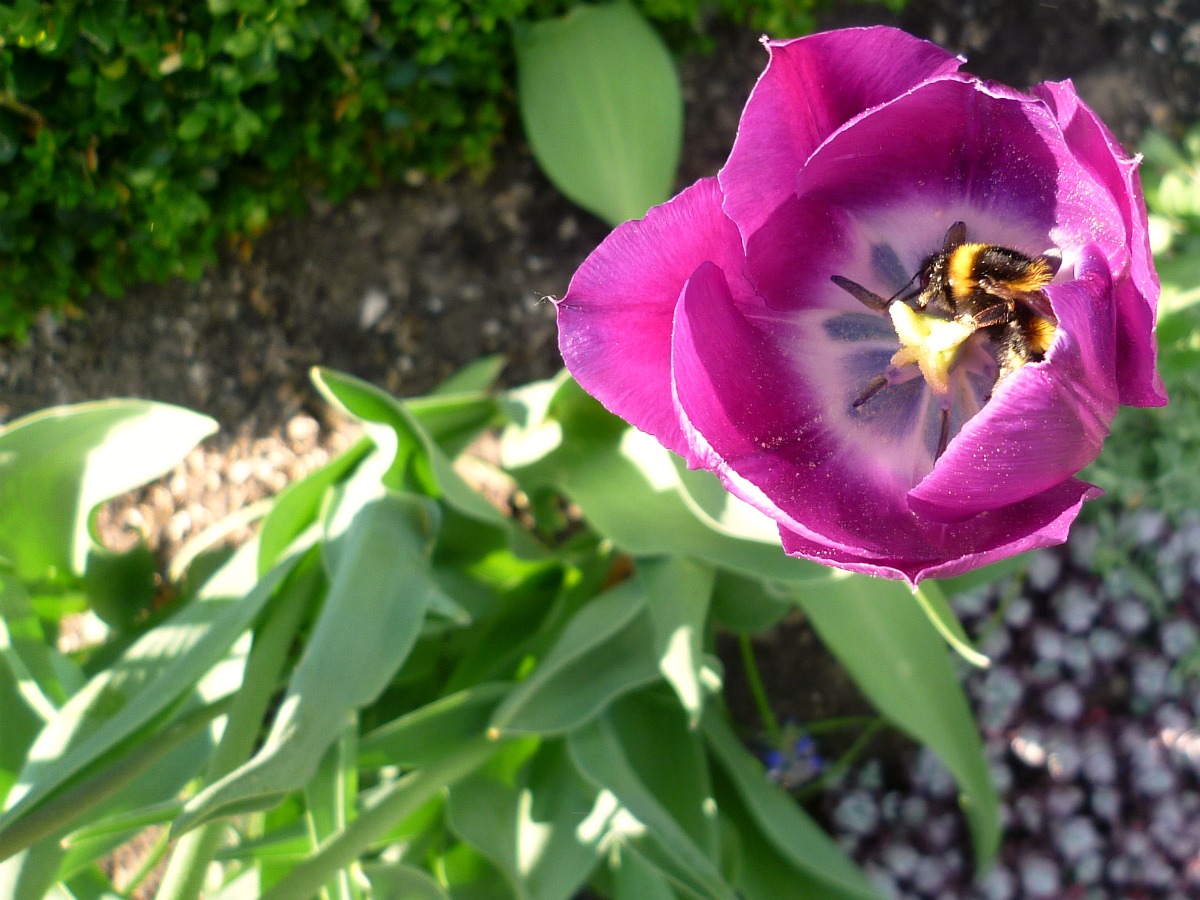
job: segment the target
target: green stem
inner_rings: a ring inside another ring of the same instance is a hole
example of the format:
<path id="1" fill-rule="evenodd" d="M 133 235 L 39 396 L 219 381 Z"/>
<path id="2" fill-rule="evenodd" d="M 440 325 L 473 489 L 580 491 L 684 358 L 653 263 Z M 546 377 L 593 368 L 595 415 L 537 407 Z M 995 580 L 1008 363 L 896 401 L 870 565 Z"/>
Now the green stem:
<path id="1" fill-rule="evenodd" d="M 871 740 L 885 725 L 883 718 L 877 718 L 870 723 L 859 735 L 851 746 L 817 779 L 807 784 L 794 794 L 799 801 L 805 801 L 818 792 L 824 790 L 826 786 L 847 771 L 864 751 Z"/>
<path id="2" fill-rule="evenodd" d="M 952 609 L 943 591 L 934 581 L 927 579 L 914 589 L 913 594 L 919 605 L 935 628 L 947 643 L 968 663 L 979 668 L 987 668 L 990 664 L 990 660 L 971 645 L 961 624 Z"/>
<path id="3" fill-rule="evenodd" d="M 770 706 L 757 664 L 750 636 L 743 634 L 738 637 L 747 683 L 762 723 L 766 739 L 772 745 L 776 745 L 780 742 L 782 735 L 779 723 Z"/>
<path id="4" fill-rule="evenodd" d="M 261 730 L 263 719 L 278 682 L 299 625 L 310 604 L 304 601 L 315 594 L 319 565 L 302 563 L 289 581 L 291 588 L 281 591 L 256 635 L 246 666 L 242 688 L 235 696 L 226 727 L 205 773 L 205 784 L 211 784 L 250 757 Z M 158 900 L 190 900 L 199 896 L 209 865 L 220 848 L 226 825 L 218 820 L 201 826 L 179 838 L 171 854 L 158 895 Z"/>

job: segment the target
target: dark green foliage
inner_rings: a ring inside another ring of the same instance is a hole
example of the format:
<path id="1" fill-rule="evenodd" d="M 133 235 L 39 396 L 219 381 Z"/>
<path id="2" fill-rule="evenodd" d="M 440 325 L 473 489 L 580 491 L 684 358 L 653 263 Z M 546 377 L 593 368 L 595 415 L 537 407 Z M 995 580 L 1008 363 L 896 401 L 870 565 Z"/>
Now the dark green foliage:
<path id="1" fill-rule="evenodd" d="M 572 5 L 568 0 L 281 0 L 129 2 L 125 0 L 15 0 L 0 7 L 0 335 L 21 333 L 41 307 L 59 308 L 97 288 L 111 296 L 139 281 L 198 275 L 224 237 L 236 242 L 259 234 L 273 215 L 299 207 L 309 190 L 337 199 L 351 191 L 418 173 L 439 176 L 460 167 L 484 167 L 513 110 L 511 26 L 519 20 L 557 15 Z M 771 0 L 750 13 L 732 0 L 720 0 L 725 14 L 759 28 L 787 30 L 809 27 L 816 0 Z M 699 33 L 703 0 L 638 0 L 645 13 L 673 34 Z"/>

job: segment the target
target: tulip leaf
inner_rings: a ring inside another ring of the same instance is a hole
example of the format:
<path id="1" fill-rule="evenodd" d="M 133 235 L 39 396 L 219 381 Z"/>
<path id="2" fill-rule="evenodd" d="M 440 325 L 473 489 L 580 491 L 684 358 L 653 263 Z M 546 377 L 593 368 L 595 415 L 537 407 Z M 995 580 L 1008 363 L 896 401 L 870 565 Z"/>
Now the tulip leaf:
<path id="1" fill-rule="evenodd" d="M 48 409 L 17 420 L 0 429 L 0 559 L 6 559 L 20 577 L 31 582 L 63 572 L 82 574 L 93 539 L 88 529 L 90 512 L 103 501 L 120 495 L 167 472 L 217 427 L 213 419 L 176 407 L 140 400 L 112 400 Z"/>
<path id="2" fill-rule="evenodd" d="M 637 556 L 684 555 L 754 578 L 821 583 L 831 578 L 830 570 L 815 563 L 785 555 L 777 538 L 765 543 L 750 527 L 731 529 L 703 511 L 711 505 L 711 491 L 697 486 L 702 479 L 714 479 L 706 473 L 690 473 L 686 490 L 672 454 L 654 438 L 624 424 L 569 379 L 556 379 L 510 395 L 512 426 L 503 435 L 501 452 L 505 465 L 528 490 L 550 485 L 573 499 L 594 528 L 623 549 Z"/>
<path id="3" fill-rule="evenodd" d="M 522 772 L 516 784 L 505 784 L 484 773 L 473 775 L 451 787 L 448 806 L 450 828 L 495 863 L 506 875 L 517 897 L 526 900 L 553 900 L 574 897 L 597 863 L 599 834 L 589 834 L 582 827 L 594 805 L 595 794 L 567 760 L 561 741 L 544 744 Z"/>
<path id="4" fill-rule="evenodd" d="M 666 46 L 631 3 L 619 2 L 576 6 L 563 17 L 526 26 L 517 30 L 518 98 L 522 120 L 535 157 L 550 180 L 569 198 L 612 225 L 641 216 L 671 195 L 681 147 L 683 104 L 678 75 Z"/>
<path id="5" fill-rule="evenodd" d="M 731 899 L 736 895 L 718 868 L 719 841 L 704 756 L 697 731 L 688 729 L 677 703 L 653 692 L 631 696 L 600 717 L 567 736 L 569 754 L 579 770 L 610 803 L 603 817 L 597 809 L 589 820 L 593 828 L 604 828 L 602 844 L 625 851 L 634 850 L 674 883 L 696 896 Z"/>
<path id="6" fill-rule="evenodd" d="M 646 607 L 646 593 L 638 580 L 629 580 L 592 601 L 572 618 L 552 648 L 527 680 L 516 687 L 496 710 L 491 726 L 501 734 L 558 734 L 581 726 L 604 710 L 616 697 L 661 678 L 653 628 Z"/>
<path id="7" fill-rule="evenodd" d="M 700 721 L 704 692 L 701 685 L 704 679 L 703 637 L 714 580 L 714 569 L 684 558 L 667 557 L 643 561 L 638 565 L 638 576 L 644 585 L 647 597 L 647 609 L 652 621 L 658 649 L 660 671 L 675 692 L 688 717 L 689 727 L 695 727 Z"/>
<path id="8" fill-rule="evenodd" d="M 234 810 L 268 806 L 306 783 L 353 711 L 375 699 L 395 674 L 415 642 L 430 606 L 441 601 L 441 592 L 434 581 L 428 559 L 436 524 L 436 506 L 426 498 L 389 492 L 355 509 L 352 516 L 343 517 L 336 508 L 326 516 L 331 523 L 346 523 L 343 531 L 329 534 L 322 545 L 329 565 L 329 587 L 324 603 L 267 738 L 256 756 L 191 798 L 175 827 L 182 831 Z"/>
<path id="9" fill-rule="evenodd" d="M 912 738 L 930 747 L 943 761 L 959 783 L 961 803 L 970 826 L 978 865 L 985 868 L 994 856 L 999 842 L 999 803 L 971 710 L 938 632 L 904 585 L 842 572 L 821 590 L 796 590 L 797 601 L 823 642 L 848 670 L 859 688 L 884 716 Z"/>
<path id="10" fill-rule="evenodd" d="M 430 703 L 370 732 L 361 739 L 359 750 L 359 766 L 364 769 L 377 768 L 384 765 L 400 765 L 414 768 L 432 762 L 465 740 L 485 734 L 492 715 L 500 699 L 513 687 L 500 681 L 476 685 Z"/>
<path id="11" fill-rule="evenodd" d="M 240 549 L 204 586 L 197 597 L 165 621 L 139 637 L 116 662 L 96 675 L 64 705 L 39 734 L 0 817 L 0 838 L 8 827 L 60 787 L 166 713 L 190 691 L 228 655 L 236 665 L 239 656 L 231 650 L 303 554 L 303 548 L 293 551 L 261 581 L 254 582 L 256 548 L 253 542 Z M 207 698 L 210 702 L 237 687 L 226 683 Z"/>
<path id="12" fill-rule="evenodd" d="M 404 404 L 380 389 L 360 379 L 328 369 L 314 369 L 312 379 L 323 396 L 338 409 L 363 423 L 364 428 L 386 461 L 385 485 L 397 490 L 413 490 L 441 500 L 455 510 L 473 521 L 492 525 L 507 530 L 508 521 L 478 493 L 470 488 L 455 471 L 450 461 Z"/>

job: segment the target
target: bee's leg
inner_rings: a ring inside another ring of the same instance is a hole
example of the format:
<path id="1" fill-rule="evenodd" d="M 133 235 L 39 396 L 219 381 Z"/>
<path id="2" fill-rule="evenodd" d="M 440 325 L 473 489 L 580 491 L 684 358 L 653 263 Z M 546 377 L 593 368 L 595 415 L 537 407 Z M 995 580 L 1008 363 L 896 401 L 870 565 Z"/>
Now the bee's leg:
<path id="1" fill-rule="evenodd" d="M 833 275 L 830 280 L 870 309 L 881 312 L 886 310 L 891 301 L 869 290 L 857 283 L 839 275 Z"/>
<path id="2" fill-rule="evenodd" d="M 944 242 L 944 252 L 949 253 L 966 243 L 966 224 L 960 220 L 951 225 L 946 234 Z"/>
<path id="3" fill-rule="evenodd" d="M 970 317 L 970 322 L 978 330 L 1005 323 L 1011 319 L 1015 306 L 1008 302 L 1001 302 L 985 308 Z"/>
<path id="4" fill-rule="evenodd" d="M 1003 299 L 1010 312 L 1014 311 L 1018 303 L 1025 305 L 1035 314 L 1052 322 L 1057 322 L 1047 297 L 1040 291 L 1017 290 L 993 278 L 985 276 L 979 279 L 979 284 L 983 291 L 991 296 Z"/>

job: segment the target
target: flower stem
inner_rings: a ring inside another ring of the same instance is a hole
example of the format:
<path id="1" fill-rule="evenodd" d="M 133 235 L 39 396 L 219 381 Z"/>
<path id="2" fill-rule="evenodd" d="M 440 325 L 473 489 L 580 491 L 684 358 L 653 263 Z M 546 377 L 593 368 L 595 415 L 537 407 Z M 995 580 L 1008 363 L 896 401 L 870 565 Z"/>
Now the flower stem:
<path id="1" fill-rule="evenodd" d="M 958 655 L 971 665 L 980 668 L 987 668 L 990 664 L 989 658 L 972 647 L 961 624 L 951 608 L 949 602 L 940 587 L 933 580 L 925 580 L 913 590 L 913 594 L 924 612 L 935 628 Z"/>
<path id="2" fill-rule="evenodd" d="M 766 739 L 773 746 L 781 742 L 782 734 L 779 723 L 770 706 L 759 670 L 750 637 L 743 633 L 739 638 L 739 644 L 748 687 L 750 691 L 762 724 Z"/>

